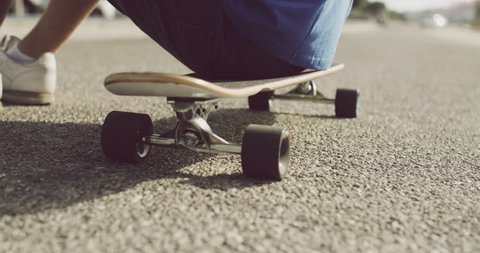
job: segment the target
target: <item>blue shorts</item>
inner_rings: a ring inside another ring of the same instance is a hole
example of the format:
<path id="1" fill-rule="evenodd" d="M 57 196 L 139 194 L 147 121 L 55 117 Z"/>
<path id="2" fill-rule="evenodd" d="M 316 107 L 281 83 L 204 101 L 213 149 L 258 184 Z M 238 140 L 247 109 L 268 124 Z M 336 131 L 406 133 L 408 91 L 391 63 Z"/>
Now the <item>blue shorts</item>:
<path id="1" fill-rule="evenodd" d="M 198 74 L 212 78 L 233 78 L 244 79 L 267 78 L 289 75 L 301 72 L 304 69 L 280 60 L 264 50 L 256 46 L 238 31 L 227 18 L 224 11 L 222 0 L 109 0 L 118 10 L 128 17 L 143 31 L 182 63 Z"/>

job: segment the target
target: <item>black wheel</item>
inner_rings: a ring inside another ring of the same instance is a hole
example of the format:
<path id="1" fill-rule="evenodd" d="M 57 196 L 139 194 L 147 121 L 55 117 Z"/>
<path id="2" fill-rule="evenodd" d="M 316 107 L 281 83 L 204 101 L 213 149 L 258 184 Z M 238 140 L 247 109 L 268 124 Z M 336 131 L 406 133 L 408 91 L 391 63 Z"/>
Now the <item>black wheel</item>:
<path id="1" fill-rule="evenodd" d="M 251 110 L 264 111 L 269 111 L 270 109 L 270 100 L 273 94 L 273 92 L 261 92 L 257 94 L 249 97 L 248 99 L 249 107 Z"/>
<path id="2" fill-rule="evenodd" d="M 357 106 L 359 94 L 358 90 L 342 89 L 337 89 L 336 93 L 335 102 L 335 111 L 336 117 L 343 118 L 356 118 L 357 116 Z"/>
<path id="3" fill-rule="evenodd" d="M 101 145 L 103 152 L 107 157 L 117 161 L 130 162 L 139 162 L 145 158 L 146 158 L 150 150 L 150 145 L 142 141 L 143 137 L 151 135 L 153 132 L 153 126 L 151 118 L 147 115 L 134 113 L 113 111 L 108 114 L 102 127 L 101 134 Z"/>
<path id="4" fill-rule="evenodd" d="M 241 156 L 243 173 L 244 173 L 246 177 L 252 178 L 272 180 L 276 180 L 280 181 L 287 172 L 290 158 L 290 137 L 289 133 L 286 129 L 275 127 L 256 125 L 249 125 L 246 129 L 243 139 Z"/>

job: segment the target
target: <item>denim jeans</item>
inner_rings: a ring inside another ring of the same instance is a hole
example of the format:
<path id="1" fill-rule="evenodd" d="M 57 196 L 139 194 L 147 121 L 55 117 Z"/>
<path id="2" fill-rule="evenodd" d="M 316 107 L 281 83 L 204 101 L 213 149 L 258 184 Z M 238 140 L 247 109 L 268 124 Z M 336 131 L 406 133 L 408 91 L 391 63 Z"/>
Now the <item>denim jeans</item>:
<path id="1" fill-rule="evenodd" d="M 223 8 L 222 0 L 109 0 L 118 10 L 128 17 L 143 31 L 167 51 L 197 74 L 211 78 L 246 79 L 279 77 L 298 73 L 305 69 L 280 60 L 256 46 L 238 31 L 225 15 Z"/>

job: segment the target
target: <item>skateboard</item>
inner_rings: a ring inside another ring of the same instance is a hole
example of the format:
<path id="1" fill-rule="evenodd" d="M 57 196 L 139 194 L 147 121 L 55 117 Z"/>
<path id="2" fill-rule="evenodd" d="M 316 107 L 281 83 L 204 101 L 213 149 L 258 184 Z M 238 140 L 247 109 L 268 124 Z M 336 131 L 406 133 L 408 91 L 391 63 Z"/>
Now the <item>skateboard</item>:
<path id="1" fill-rule="evenodd" d="M 280 127 L 256 125 L 249 125 L 245 130 L 242 143 L 231 143 L 214 133 L 207 122 L 209 113 L 218 107 L 219 101 L 223 98 L 233 98 L 248 97 L 249 109 L 260 111 L 270 111 L 271 99 L 307 100 L 334 104 L 336 117 L 345 118 L 356 118 L 359 91 L 347 89 L 337 89 L 335 99 L 324 97 L 318 90 L 314 80 L 338 72 L 344 68 L 344 64 L 337 64 L 326 70 L 320 71 L 310 70 L 291 76 L 259 80 L 207 80 L 193 74 L 187 75 L 160 73 L 118 73 L 109 75 L 104 82 L 106 89 L 114 94 L 124 96 L 143 96 L 166 97 L 177 117 L 176 126 L 171 130 L 162 134 L 153 133 L 152 121 L 149 115 L 127 112 L 112 111 L 106 116 L 101 132 L 101 144 L 104 155 L 113 160 L 133 163 L 140 162 L 147 157 L 152 146 L 176 148 L 184 148 L 198 152 L 240 154 L 243 174 L 249 178 L 273 180 L 282 180 L 288 170 L 290 155 L 290 135 L 287 129 Z"/>

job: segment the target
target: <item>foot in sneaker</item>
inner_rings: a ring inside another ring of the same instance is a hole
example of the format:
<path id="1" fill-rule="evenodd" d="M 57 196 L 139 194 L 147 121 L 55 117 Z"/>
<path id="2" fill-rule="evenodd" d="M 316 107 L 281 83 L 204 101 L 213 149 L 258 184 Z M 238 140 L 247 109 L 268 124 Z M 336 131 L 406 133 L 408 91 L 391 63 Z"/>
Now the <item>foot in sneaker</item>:
<path id="1" fill-rule="evenodd" d="M 2 74 L 3 88 L 3 97 L 0 96 L 2 101 L 14 104 L 37 105 L 44 105 L 54 103 L 54 93 L 56 86 L 56 60 L 54 54 L 48 52 L 43 54 L 36 60 L 31 63 L 24 64 L 16 62 L 10 58 L 6 52 L 10 48 L 20 41 L 18 38 L 11 36 L 5 36 L 0 44 L 0 73 Z"/>

